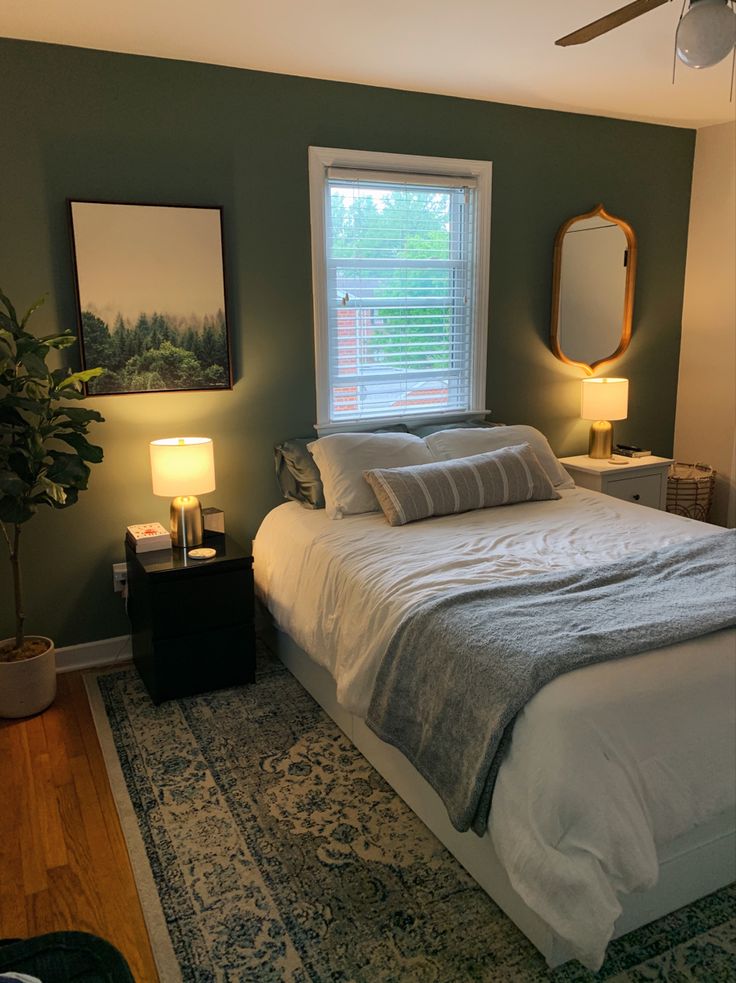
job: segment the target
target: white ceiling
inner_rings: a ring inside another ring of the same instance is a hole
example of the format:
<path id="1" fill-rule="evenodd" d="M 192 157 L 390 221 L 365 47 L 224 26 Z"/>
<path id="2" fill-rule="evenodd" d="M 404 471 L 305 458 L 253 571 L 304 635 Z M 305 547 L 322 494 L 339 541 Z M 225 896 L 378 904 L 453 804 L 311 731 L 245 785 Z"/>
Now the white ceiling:
<path id="1" fill-rule="evenodd" d="M 697 72 L 678 63 L 675 86 L 671 81 L 675 30 L 682 5 L 675 0 L 583 46 L 556 48 L 555 39 L 625 4 L 624 0 L 319 0 L 5 0 L 0 5 L 0 35 L 4 36 L 304 76 L 370 84 L 546 108 L 695 127 L 734 120 L 736 111 L 729 99 L 731 61 Z"/>

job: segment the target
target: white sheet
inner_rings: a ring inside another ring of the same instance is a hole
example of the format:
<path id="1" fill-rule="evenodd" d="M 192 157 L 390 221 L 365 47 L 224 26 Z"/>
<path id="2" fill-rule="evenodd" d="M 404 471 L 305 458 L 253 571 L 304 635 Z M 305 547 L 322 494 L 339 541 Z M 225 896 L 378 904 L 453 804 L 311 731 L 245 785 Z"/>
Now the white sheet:
<path id="1" fill-rule="evenodd" d="M 674 838 L 736 804 L 736 632 L 729 631 L 646 654 L 582 669 L 558 678 L 536 695 L 516 721 L 512 745 L 498 777 L 489 823 L 494 846 L 516 891 L 592 968 L 599 965 L 621 909 L 615 893 L 647 889 L 657 881 L 657 852 Z M 718 535 L 718 528 L 582 490 L 563 491 L 560 502 L 529 503 L 440 518 L 393 529 L 377 514 L 333 520 L 291 502 L 276 509 L 263 521 L 254 545 L 256 586 L 280 627 L 335 677 L 339 701 L 354 714 L 365 716 L 378 666 L 397 624 L 417 601 L 457 585 L 468 586 L 493 580 L 597 563 L 697 536 Z"/>

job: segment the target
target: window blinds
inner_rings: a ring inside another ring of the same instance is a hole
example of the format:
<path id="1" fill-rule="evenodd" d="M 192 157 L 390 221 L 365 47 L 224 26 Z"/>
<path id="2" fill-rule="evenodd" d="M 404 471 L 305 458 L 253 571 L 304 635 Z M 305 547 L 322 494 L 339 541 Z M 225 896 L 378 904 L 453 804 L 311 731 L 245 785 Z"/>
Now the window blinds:
<path id="1" fill-rule="evenodd" d="M 470 409 L 475 319 L 476 179 L 328 168 L 325 186 L 325 249 L 327 297 L 330 419 L 334 422 Z"/>

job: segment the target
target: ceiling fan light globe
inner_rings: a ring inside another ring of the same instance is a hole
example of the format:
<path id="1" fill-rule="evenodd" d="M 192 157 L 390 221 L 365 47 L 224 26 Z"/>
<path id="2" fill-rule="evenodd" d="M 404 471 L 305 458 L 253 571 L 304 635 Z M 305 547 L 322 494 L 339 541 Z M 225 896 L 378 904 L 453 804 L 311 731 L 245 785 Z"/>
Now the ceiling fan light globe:
<path id="1" fill-rule="evenodd" d="M 678 58 L 688 67 L 700 69 L 713 66 L 729 55 L 736 42 L 736 14 L 725 0 L 697 0 L 689 9 L 679 23 L 676 35 L 676 49 Z"/>

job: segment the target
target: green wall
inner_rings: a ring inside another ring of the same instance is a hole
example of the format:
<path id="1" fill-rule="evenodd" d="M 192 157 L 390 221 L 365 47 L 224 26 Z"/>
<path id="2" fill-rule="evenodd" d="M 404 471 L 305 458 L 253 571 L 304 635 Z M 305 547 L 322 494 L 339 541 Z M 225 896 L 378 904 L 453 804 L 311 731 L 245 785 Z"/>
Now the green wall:
<path id="1" fill-rule="evenodd" d="M 544 429 L 558 454 L 583 453 L 588 425 L 577 419 L 579 372 L 555 360 L 547 348 L 553 239 L 560 222 L 599 203 L 632 223 L 640 243 L 633 343 L 614 371 L 631 379 L 630 417 L 616 431 L 667 455 L 672 445 L 694 131 L 430 95 L 0 39 L 0 102 L 3 126 L 0 156 L 0 285 L 21 307 L 47 289 L 51 299 L 35 323 L 38 330 L 75 324 L 66 198 L 222 205 L 235 379 L 233 392 L 108 396 L 93 401 L 108 420 L 95 434 L 105 449 L 105 463 L 94 469 L 89 490 L 69 512 L 41 514 L 24 534 L 28 627 L 64 645 L 122 634 L 128 629 L 122 603 L 112 592 L 110 564 L 120 558 L 123 527 L 132 522 L 167 518 L 167 502 L 151 495 L 147 444 L 151 439 L 185 432 L 210 435 L 215 441 L 218 490 L 203 501 L 225 508 L 228 530 L 242 541 L 253 535 L 263 514 L 278 502 L 270 449 L 277 440 L 309 432 L 315 418 L 307 161 L 308 145 L 492 160 L 493 174 L 490 310 L 487 404 L 497 421 L 530 423 Z M 0 639 L 11 632 L 7 563 L 0 563 Z"/>

